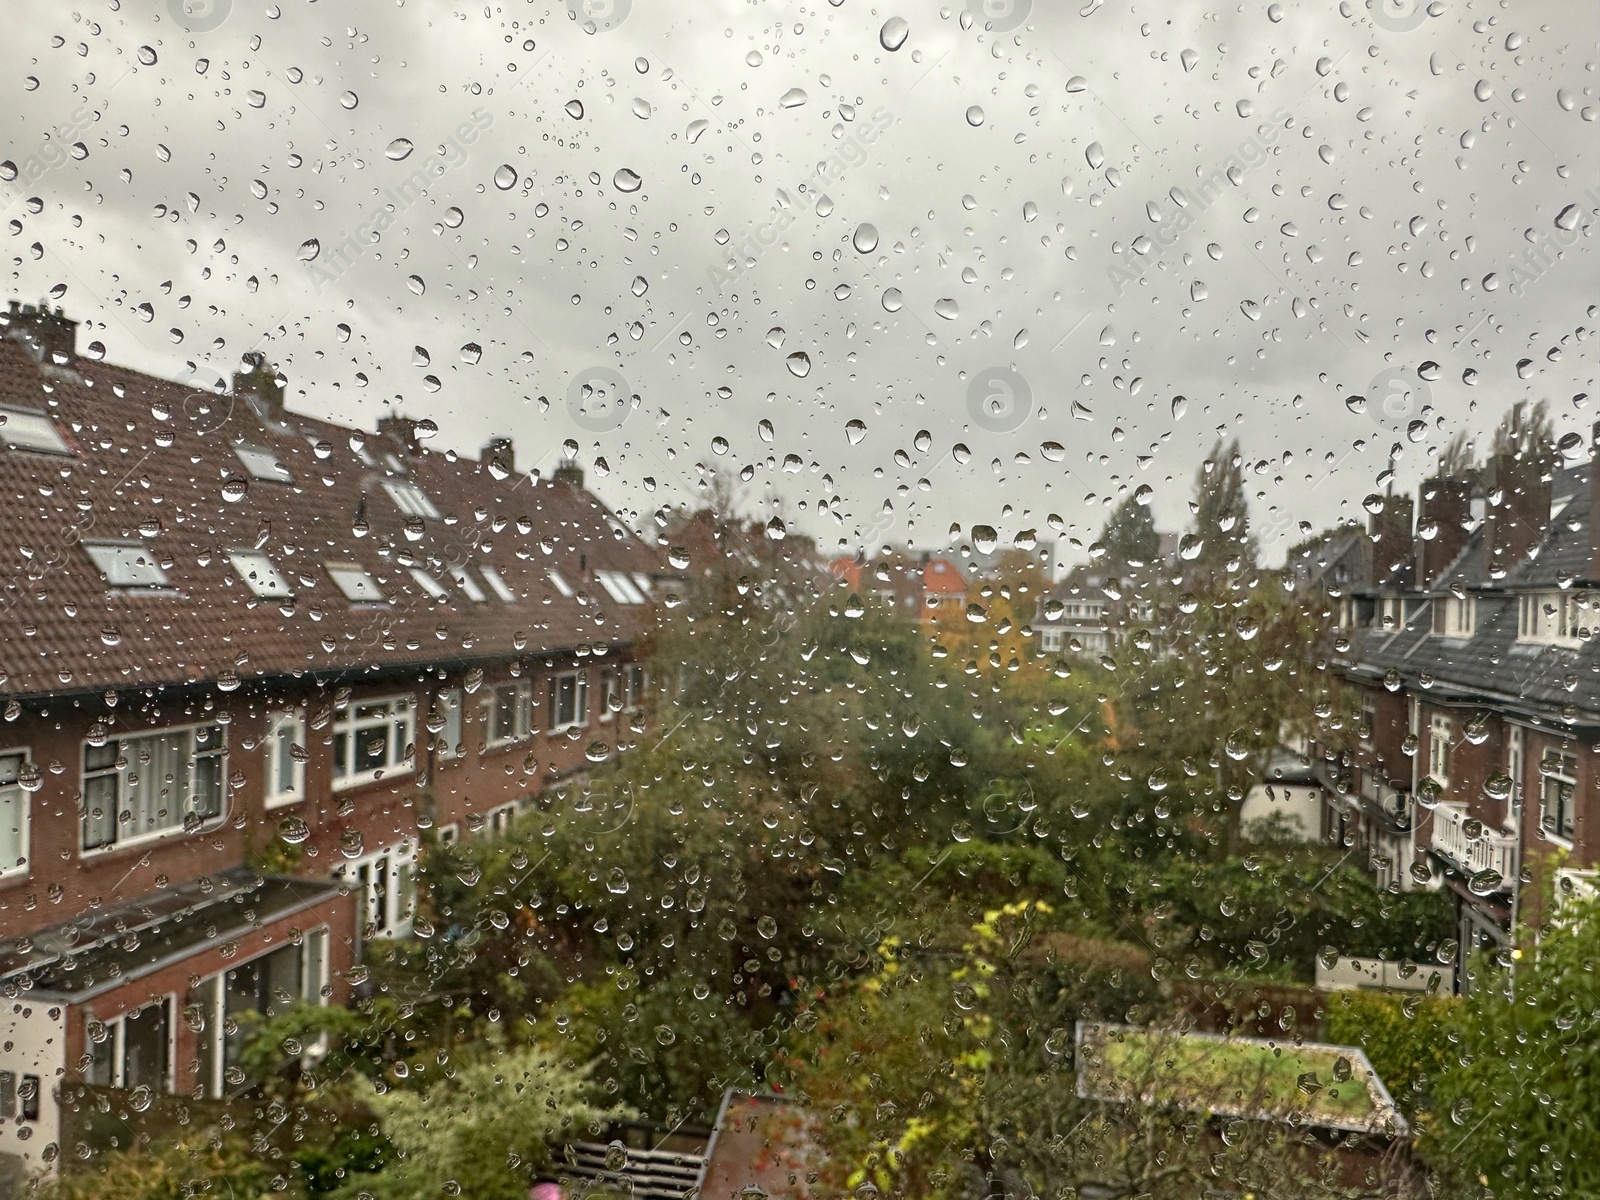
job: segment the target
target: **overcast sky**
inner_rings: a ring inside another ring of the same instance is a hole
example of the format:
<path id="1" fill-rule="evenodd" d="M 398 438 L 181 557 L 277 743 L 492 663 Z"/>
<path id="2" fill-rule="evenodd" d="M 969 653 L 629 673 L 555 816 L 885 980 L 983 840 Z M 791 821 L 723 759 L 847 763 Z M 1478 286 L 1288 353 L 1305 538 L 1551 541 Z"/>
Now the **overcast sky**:
<path id="1" fill-rule="evenodd" d="M 1270 556 L 1311 526 L 1357 516 L 1401 440 L 1395 486 L 1414 487 L 1433 448 L 1462 427 L 1482 436 L 1515 399 L 1548 399 L 1562 433 L 1591 427 L 1595 395 L 1596 37 L 1600 11 L 1593 3 L 1334 0 L 1213 6 L 1112 0 L 997 1 L 935 1 L 570 0 L 528 4 L 280 0 L 93 0 L 80 6 L 12 5 L 1 53 L 12 298 L 54 296 L 111 359 L 166 376 L 214 381 L 259 347 L 289 376 L 291 406 L 368 426 L 390 405 L 438 421 L 437 447 L 473 453 L 493 433 L 515 437 L 520 468 L 550 470 L 570 437 L 598 492 L 640 525 L 661 505 L 690 501 L 706 466 L 753 470 L 742 499 L 833 546 L 948 545 L 952 525 L 1051 535 L 1092 541 L 1111 502 L 1146 483 L 1161 527 L 1183 527 L 1193 474 L 1220 430 L 1239 437 L 1258 489 L 1252 516 Z M 619 381 L 639 399 L 632 410 L 607 407 Z"/>

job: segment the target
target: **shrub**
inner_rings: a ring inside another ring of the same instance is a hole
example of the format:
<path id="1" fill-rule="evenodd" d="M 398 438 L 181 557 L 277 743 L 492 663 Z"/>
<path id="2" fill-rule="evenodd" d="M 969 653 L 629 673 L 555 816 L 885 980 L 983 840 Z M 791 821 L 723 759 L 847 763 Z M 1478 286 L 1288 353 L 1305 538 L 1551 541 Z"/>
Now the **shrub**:
<path id="1" fill-rule="evenodd" d="M 1454 1046 L 1450 1030 L 1461 1006 L 1457 999 L 1349 990 L 1330 995 L 1324 1004 L 1326 1035 L 1330 1042 L 1361 1047 L 1402 1111 L 1412 1116 L 1431 1109 L 1433 1085 L 1448 1065 Z"/>

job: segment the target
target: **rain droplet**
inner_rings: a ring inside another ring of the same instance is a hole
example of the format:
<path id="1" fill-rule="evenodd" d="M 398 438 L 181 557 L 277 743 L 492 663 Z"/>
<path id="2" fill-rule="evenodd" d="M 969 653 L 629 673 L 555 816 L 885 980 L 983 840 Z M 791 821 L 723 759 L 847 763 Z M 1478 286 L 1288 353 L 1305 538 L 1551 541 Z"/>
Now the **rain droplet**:
<path id="1" fill-rule="evenodd" d="M 870 223 L 862 223 L 857 228 L 852 236 L 852 244 L 857 253 L 868 254 L 875 250 L 879 242 L 879 234 L 875 226 Z"/>
<path id="2" fill-rule="evenodd" d="M 965 115 L 967 123 L 971 126 L 976 127 L 980 126 L 984 123 L 985 117 L 983 109 L 977 105 L 971 105 L 966 111 Z"/>
<path id="3" fill-rule="evenodd" d="M 697 119 L 689 124 L 686 131 L 686 138 L 692 144 L 697 143 L 709 127 L 709 121 L 702 119 Z"/>
<path id="4" fill-rule="evenodd" d="M 1575 229 L 1579 220 L 1580 212 L 1579 205 L 1571 204 L 1562 209 L 1556 217 L 1554 222 L 1557 228 L 1567 231 Z"/>
<path id="5" fill-rule="evenodd" d="M 899 311 L 903 306 L 904 302 L 902 293 L 899 289 L 890 287 L 883 294 L 881 303 L 885 311 L 893 313 Z"/>
<path id="6" fill-rule="evenodd" d="M 470 342 L 463 345 L 460 349 L 460 355 L 463 362 L 469 365 L 476 365 L 482 358 L 482 346 L 476 343 Z"/>
<path id="7" fill-rule="evenodd" d="M 803 351 L 797 351 L 787 356 L 785 361 L 790 374 L 797 378 L 805 378 L 811 370 L 811 361 L 808 354 Z"/>
<path id="8" fill-rule="evenodd" d="M 315 260 L 320 252 L 320 243 L 318 239 L 311 238 L 302 243 L 299 249 L 299 257 L 301 261 L 310 262 Z"/>
<path id="9" fill-rule="evenodd" d="M 409 139 L 403 137 L 392 140 L 385 149 L 386 156 L 393 161 L 402 161 L 411 155 L 414 149 L 413 144 Z"/>
<path id="10" fill-rule="evenodd" d="M 1099 141 L 1094 141 L 1086 149 L 1085 154 L 1086 160 L 1091 169 L 1098 169 L 1103 165 L 1105 158 L 1103 147 Z"/>
<path id="11" fill-rule="evenodd" d="M 516 185 L 518 177 L 517 171 L 510 164 L 502 164 L 493 173 L 493 182 L 496 188 L 503 191 L 508 190 Z"/>
<path id="12" fill-rule="evenodd" d="M 137 53 L 138 61 L 142 64 L 148 66 L 157 64 L 157 55 L 155 50 L 151 47 L 147 45 L 139 46 Z"/>
<path id="13" fill-rule="evenodd" d="M 883 48 L 890 52 L 898 51 L 904 44 L 909 34 L 909 23 L 903 18 L 896 16 L 887 20 L 880 29 L 879 40 Z"/>
<path id="14" fill-rule="evenodd" d="M 783 94 L 779 102 L 781 107 L 788 109 L 800 107 L 807 103 L 808 95 L 804 90 L 798 87 L 792 87 Z"/>
<path id="15" fill-rule="evenodd" d="M 1198 60 L 1198 53 L 1192 49 L 1184 49 L 1180 55 L 1180 60 L 1183 68 L 1186 73 L 1191 72 L 1194 68 Z"/>
<path id="16" fill-rule="evenodd" d="M 339 99 L 341 106 L 347 110 L 353 110 L 359 105 L 359 97 L 353 91 L 347 91 L 342 93 Z"/>
<path id="17" fill-rule="evenodd" d="M 570 118 L 577 120 L 581 120 L 584 115 L 584 107 L 581 101 L 575 98 L 568 101 L 564 106 L 564 110 Z"/>
<path id="18" fill-rule="evenodd" d="M 412 275 L 407 278 L 407 285 L 410 291 L 414 294 L 420 296 L 425 293 L 426 287 L 424 280 L 420 276 Z"/>
<path id="19" fill-rule="evenodd" d="M 446 212 L 443 219 L 446 226 L 450 228 L 459 228 L 462 224 L 465 216 L 459 207 L 451 207 Z"/>
<path id="20" fill-rule="evenodd" d="M 861 419 L 853 419 L 845 424 L 846 437 L 851 445 L 858 445 L 864 438 L 868 429 Z"/>
<path id="21" fill-rule="evenodd" d="M 642 178 L 629 168 L 620 168 L 614 175 L 612 183 L 616 190 L 626 193 L 630 193 L 638 191 L 642 185 Z"/>
<path id="22" fill-rule="evenodd" d="M 934 311 L 940 317 L 947 320 L 956 320 L 959 316 L 959 306 L 956 300 L 952 298 L 941 298 L 935 302 Z"/>

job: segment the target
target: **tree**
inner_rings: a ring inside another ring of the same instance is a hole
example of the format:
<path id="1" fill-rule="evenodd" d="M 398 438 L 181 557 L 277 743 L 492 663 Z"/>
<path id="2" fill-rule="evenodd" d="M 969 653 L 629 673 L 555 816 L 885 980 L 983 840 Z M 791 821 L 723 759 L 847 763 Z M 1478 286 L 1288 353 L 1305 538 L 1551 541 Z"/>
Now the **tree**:
<path id="1" fill-rule="evenodd" d="M 366 1192 L 376 1200 L 432 1200 L 441 1195 L 456 1194 L 480 1200 L 526 1200 L 534 1175 L 550 1166 L 552 1146 L 597 1137 L 607 1123 L 627 1115 L 624 1111 L 594 1104 L 586 1072 L 540 1048 L 499 1049 L 456 1065 L 425 1087 L 379 1088 L 362 1080 L 356 1087 L 357 1098 L 378 1115 L 383 1130 L 396 1149 L 396 1158 L 378 1173 L 359 1175 L 346 1190 L 352 1196 Z"/>
<path id="2" fill-rule="evenodd" d="M 1437 477 L 1445 479 L 1463 479 L 1476 482 L 1481 478 L 1481 469 L 1476 459 L 1475 444 L 1465 429 L 1456 432 L 1439 455 Z"/>
<path id="3" fill-rule="evenodd" d="M 1150 507 L 1130 494 L 1120 503 L 1106 522 L 1099 539 L 1111 561 L 1135 564 L 1151 564 L 1159 557 L 1160 538 Z"/>
<path id="4" fill-rule="evenodd" d="M 1600 902 L 1577 901 L 1547 926 L 1531 961 L 1525 951 L 1513 977 L 1478 959 L 1474 966 L 1478 985 L 1467 997 L 1453 1048 L 1433 1088 L 1438 1118 L 1423 1141 L 1429 1164 L 1458 1176 L 1470 1196 L 1568 1197 L 1600 1195 L 1600 969 Z M 1518 940 L 1531 948 L 1532 936 Z"/>
<path id="5" fill-rule="evenodd" d="M 1507 411 L 1495 431 L 1492 444 L 1493 458 L 1511 457 L 1529 461 L 1529 465 L 1542 474 L 1554 468 L 1557 458 L 1554 433 L 1546 401 L 1541 401 L 1531 406 L 1525 402 L 1519 402 Z"/>
<path id="6" fill-rule="evenodd" d="M 1237 438 L 1226 444 L 1219 438 L 1195 477 L 1193 536 L 1200 542 L 1197 561 L 1201 566 L 1216 569 L 1236 559 L 1248 568 L 1255 565 L 1258 548 L 1249 530 L 1248 495 L 1242 468 L 1242 456 Z"/>

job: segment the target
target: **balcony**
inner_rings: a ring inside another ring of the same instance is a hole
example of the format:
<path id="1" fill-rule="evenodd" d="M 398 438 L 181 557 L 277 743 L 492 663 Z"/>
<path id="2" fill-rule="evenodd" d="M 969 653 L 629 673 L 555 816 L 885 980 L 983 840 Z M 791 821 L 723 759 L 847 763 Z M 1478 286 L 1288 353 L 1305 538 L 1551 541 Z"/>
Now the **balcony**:
<path id="1" fill-rule="evenodd" d="M 1472 878 L 1486 871 L 1495 873 L 1499 881 L 1491 888 L 1484 889 L 1483 894 L 1511 891 L 1518 870 L 1516 837 L 1494 829 L 1471 817 L 1461 806 L 1442 804 L 1434 810 L 1431 843 L 1432 850 Z"/>

